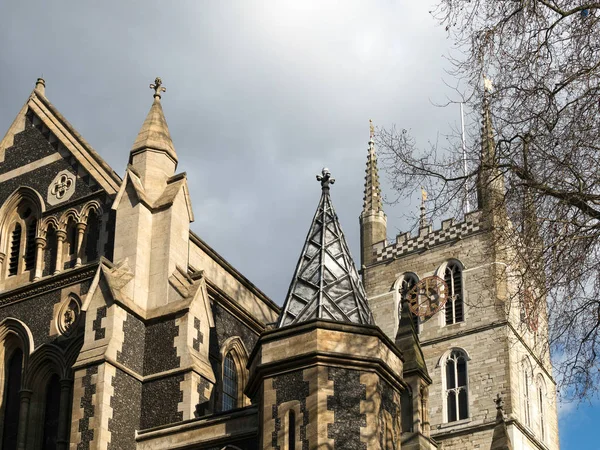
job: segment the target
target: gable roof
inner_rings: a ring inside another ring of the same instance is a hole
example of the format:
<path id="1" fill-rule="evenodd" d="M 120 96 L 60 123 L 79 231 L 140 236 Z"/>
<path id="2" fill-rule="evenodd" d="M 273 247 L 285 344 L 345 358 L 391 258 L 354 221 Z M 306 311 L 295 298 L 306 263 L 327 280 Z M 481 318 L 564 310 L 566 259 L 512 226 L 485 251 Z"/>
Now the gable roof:
<path id="1" fill-rule="evenodd" d="M 40 82 L 20 111 L 0 143 L 0 162 L 4 161 L 5 150 L 12 146 L 14 141 L 14 136 L 25 129 L 27 113 L 33 113 L 49 131 L 73 156 L 77 161 L 106 192 L 111 195 L 116 194 L 122 181 L 120 177 L 100 156 L 91 146 L 47 99 L 42 89 L 38 88 Z"/>
<path id="2" fill-rule="evenodd" d="M 333 182 L 327 170 L 323 168 L 322 187 L 322 194 L 291 283 L 278 323 L 279 327 L 315 319 L 321 319 L 362 324 L 373 324 L 373 318 L 366 299 L 366 295 L 351 255 L 329 195 L 329 184 Z"/>

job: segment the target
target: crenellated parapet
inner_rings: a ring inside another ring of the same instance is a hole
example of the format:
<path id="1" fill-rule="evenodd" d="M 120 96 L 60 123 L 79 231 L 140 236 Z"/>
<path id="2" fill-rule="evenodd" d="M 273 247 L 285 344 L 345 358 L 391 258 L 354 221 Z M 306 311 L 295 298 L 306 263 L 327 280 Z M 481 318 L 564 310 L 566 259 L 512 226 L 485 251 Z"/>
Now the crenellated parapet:
<path id="1" fill-rule="evenodd" d="M 461 239 L 465 237 L 479 232 L 484 228 L 481 211 L 477 210 L 467 214 L 463 222 L 455 223 L 453 218 L 442 221 L 441 228 L 435 230 L 430 226 L 420 228 L 418 235 L 414 236 L 409 232 L 398 235 L 395 243 L 389 244 L 383 241 L 374 245 L 373 248 L 375 262 L 382 262 L 390 259 L 394 259 L 416 251 L 426 250 L 434 246 Z"/>

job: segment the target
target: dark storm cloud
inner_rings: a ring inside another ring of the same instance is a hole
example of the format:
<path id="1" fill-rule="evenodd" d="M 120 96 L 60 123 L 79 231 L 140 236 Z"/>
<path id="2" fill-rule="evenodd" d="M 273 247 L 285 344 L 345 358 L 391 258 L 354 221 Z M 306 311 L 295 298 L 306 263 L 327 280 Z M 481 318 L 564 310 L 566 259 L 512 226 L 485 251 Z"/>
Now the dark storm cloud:
<path id="1" fill-rule="evenodd" d="M 123 174 L 129 151 L 152 100 L 148 84 L 159 74 L 168 90 L 163 97 L 163 105 L 180 162 L 179 169 L 188 173 L 196 221 L 191 228 L 276 301 L 282 303 L 321 191 L 313 176 L 326 164 L 338 180 L 332 190 L 333 201 L 355 258 L 359 256 L 358 216 L 361 209 L 369 118 L 386 127 L 393 123 L 412 129 L 420 144 L 435 138 L 438 130 L 457 120 L 457 111 L 433 107 L 431 101 L 443 101 L 447 90 L 442 82 L 446 43 L 444 34 L 428 13 L 428 2 L 283 2 L 159 2 L 154 0 L 129 2 L 26 2 L 8 1 L 0 3 L 0 99 L 0 135 L 6 130 L 41 74 L 47 81 L 47 96 L 119 174 Z M 406 208 L 415 208 L 415 203 L 388 207 L 388 234 L 393 238 L 398 228 L 408 226 L 399 219 Z"/>

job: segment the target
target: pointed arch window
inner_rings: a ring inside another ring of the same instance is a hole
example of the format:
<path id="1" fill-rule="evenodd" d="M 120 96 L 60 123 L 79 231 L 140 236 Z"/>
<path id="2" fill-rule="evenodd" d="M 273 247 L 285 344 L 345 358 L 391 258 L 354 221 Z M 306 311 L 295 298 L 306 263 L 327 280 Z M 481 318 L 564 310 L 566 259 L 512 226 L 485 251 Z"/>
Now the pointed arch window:
<path id="1" fill-rule="evenodd" d="M 532 417 L 532 400 L 531 396 L 532 388 L 532 367 L 530 362 L 526 358 L 522 365 L 522 387 L 523 409 L 524 422 L 527 426 L 531 427 Z"/>
<path id="2" fill-rule="evenodd" d="M 96 260 L 98 257 L 98 244 L 100 224 L 98 215 L 95 210 L 91 210 L 88 216 L 86 229 L 85 248 L 84 246 L 85 252 L 86 262 L 90 262 Z"/>
<path id="3" fill-rule="evenodd" d="M 468 371 L 467 367 L 468 357 L 464 351 L 457 349 L 451 352 L 445 361 L 443 366 L 444 372 L 445 397 L 446 409 L 446 422 L 452 422 L 469 418 L 468 403 Z"/>
<path id="4" fill-rule="evenodd" d="M 464 321 L 463 283 L 463 279 L 462 266 L 456 261 L 451 261 L 446 266 L 444 273 L 444 279 L 448 287 L 448 291 L 447 301 L 445 307 L 445 322 L 447 325 Z"/>
<path id="5" fill-rule="evenodd" d="M 60 380 L 58 375 L 54 374 L 47 383 L 46 390 L 45 406 L 42 450 L 52 450 L 56 449 L 58 436 L 58 427 L 60 412 Z"/>
<path id="6" fill-rule="evenodd" d="M 545 412 L 545 386 L 543 380 L 540 375 L 537 382 L 537 401 L 538 417 L 540 437 L 542 441 L 546 441 L 546 428 L 545 419 L 546 421 Z"/>
<path id="7" fill-rule="evenodd" d="M 225 356 L 223 370 L 223 387 L 222 410 L 227 411 L 237 407 L 238 399 L 238 381 L 237 370 L 235 362 L 231 352 L 230 352 Z"/>
<path id="8" fill-rule="evenodd" d="M 10 237 L 10 251 L 9 264 L 8 275 L 13 276 L 18 274 L 21 242 L 22 228 L 20 223 L 15 223 L 12 229 Z"/>
<path id="9" fill-rule="evenodd" d="M 413 287 L 417 284 L 419 280 L 416 274 L 412 273 L 405 273 L 402 278 L 400 289 L 400 293 L 401 299 L 399 307 L 401 311 L 402 304 L 406 299 L 408 294 Z M 419 333 L 419 317 L 411 312 L 411 318 L 417 334 Z"/>
<path id="10" fill-rule="evenodd" d="M 296 450 L 296 417 L 294 409 L 290 409 L 288 415 L 288 450 Z"/>
<path id="11" fill-rule="evenodd" d="M 53 224 L 49 224 L 47 229 L 46 236 L 46 245 L 44 255 L 44 261 L 43 276 L 45 276 L 53 273 L 56 267 L 57 251 L 57 235 L 55 226 Z"/>
<path id="12" fill-rule="evenodd" d="M 4 389 L 4 419 L 2 439 L 2 448 L 6 450 L 16 450 L 17 443 L 20 403 L 20 398 L 23 358 L 23 351 L 20 349 L 15 349 L 10 357 L 6 366 L 6 379 Z"/>

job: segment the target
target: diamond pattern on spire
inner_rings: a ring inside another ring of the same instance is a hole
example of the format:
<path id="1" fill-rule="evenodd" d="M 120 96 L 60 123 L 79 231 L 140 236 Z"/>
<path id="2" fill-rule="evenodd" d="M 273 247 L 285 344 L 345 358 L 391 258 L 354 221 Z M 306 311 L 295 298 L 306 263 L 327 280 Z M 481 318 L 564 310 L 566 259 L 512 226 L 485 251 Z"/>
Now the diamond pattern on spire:
<path id="1" fill-rule="evenodd" d="M 329 195 L 329 189 L 324 189 L 316 213 L 314 217 L 279 319 L 279 327 L 306 321 L 316 318 L 341 322 L 350 322 L 360 324 L 373 324 L 373 318 L 367 302 L 365 292 L 350 253 Z"/>

